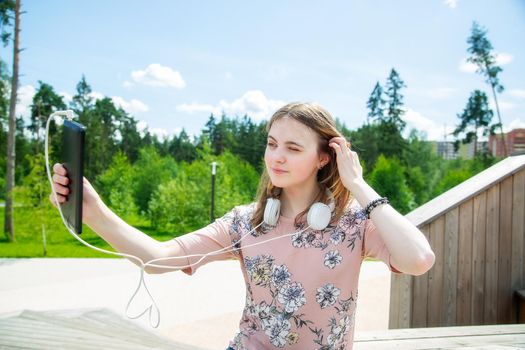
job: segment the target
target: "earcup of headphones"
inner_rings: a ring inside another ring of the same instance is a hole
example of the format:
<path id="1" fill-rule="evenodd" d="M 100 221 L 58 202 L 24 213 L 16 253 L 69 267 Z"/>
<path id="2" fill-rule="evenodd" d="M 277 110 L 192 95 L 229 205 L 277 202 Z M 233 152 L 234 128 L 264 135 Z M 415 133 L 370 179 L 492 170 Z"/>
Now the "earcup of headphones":
<path id="1" fill-rule="evenodd" d="M 271 226 L 275 226 L 277 223 L 280 213 L 280 206 L 281 204 L 279 199 L 273 198 L 268 198 L 267 201 L 265 208 L 264 214 L 264 218 L 263 219 L 265 223 Z"/>
<path id="2" fill-rule="evenodd" d="M 325 229 L 328 225 L 330 221 L 331 217 L 331 210 L 329 206 L 323 203 L 317 202 L 312 205 L 308 212 L 307 218 L 308 224 L 312 229 L 317 230 L 321 230 Z"/>

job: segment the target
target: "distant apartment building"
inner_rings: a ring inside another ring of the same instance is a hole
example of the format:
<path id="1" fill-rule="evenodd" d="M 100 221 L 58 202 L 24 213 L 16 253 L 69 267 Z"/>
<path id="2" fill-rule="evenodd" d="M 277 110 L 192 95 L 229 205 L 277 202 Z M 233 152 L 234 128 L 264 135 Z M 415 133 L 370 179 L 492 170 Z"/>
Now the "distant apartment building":
<path id="1" fill-rule="evenodd" d="M 434 149 L 436 153 L 440 156 L 445 159 L 455 159 L 457 158 L 470 159 L 474 157 L 474 141 L 468 144 L 464 144 L 460 143 L 457 153 L 454 149 L 454 141 L 435 141 L 434 144 Z M 487 141 L 477 141 L 477 152 L 487 148 Z"/>
<path id="2" fill-rule="evenodd" d="M 508 133 L 504 134 L 503 139 L 500 134 L 492 135 L 489 137 L 488 146 L 490 152 L 495 156 L 500 157 L 504 157 L 504 147 L 503 140 L 504 138 L 507 148 L 508 155 L 525 154 L 525 129 L 521 128 L 517 129 L 514 129 Z"/>
<path id="3" fill-rule="evenodd" d="M 474 142 L 472 142 L 468 144 L 461 144 L 459 149 L 458 152 L 460 157 L 464 159 L 470 159 L 474 158 Z M 476 152 L 479 153 L 487 150 L 488 145 L 487 141 L 478 141 L 477 144 L 477 148 Z"/>
<path id="4" fill-rule="evenodd" d="M 435 150 L 438 155 L 445 159 L 455 159 L 458 157 L 458 153 L 454 151 L 454 142 L 446 141 L 436 141 L 435 143 L 434 141 Z"/>

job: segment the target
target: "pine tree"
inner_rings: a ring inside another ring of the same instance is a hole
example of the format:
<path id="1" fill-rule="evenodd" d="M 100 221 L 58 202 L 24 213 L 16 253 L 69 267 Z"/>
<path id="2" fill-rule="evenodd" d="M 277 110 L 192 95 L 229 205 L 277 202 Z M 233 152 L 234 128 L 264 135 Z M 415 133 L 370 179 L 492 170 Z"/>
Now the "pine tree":
<path id="1" fill-rule="evenodd" d="M 15 241 L 15 235 L 13 219 L 13 189 L 15 185 L 15 171 L 16 149 L 16 108 L 18 87 L 19 69 L 19 56 L 21 51 L 20 46 L 20 21 L 21 7 L 20 0 L 16 0 L 16 5 L 14 11 L 15 15 L 14 32 L 13 59 L 13 65 L 11 91 L 9 114 L 9 126 L 7 148 L 6 192 L 5 214 L 4 227 L 4 231 L 9 241 Z"/>
<path id="2" fill-rule="evenodd" d="M 367 103 L 367 107 L 369 111 L 367 115 L 367 124 L 369 124 L 370 120 L 383 121 L 384 115 L 384 107 L 385 101 L 383 98 L 383 90 L 379 82 L 377 82 L 373 90 Z"/>
<path id="3" fill-rule="evenodd" d="M 488 100 L 486 94 L 476 89 L 471 95 L 462 114 L 458 114 L 458 118 L 460 119 L 460 125 L 457 126 L 453 133 L 453 135 L 457 137 L 460 133 L 466 132 L 465 137 L 460 141 L 464 144 L 474 141 L 474 157 L 477 153 L 477 148 L 478 130 L 482 128 L 484 136 L 494 133 L 494 129 L 500 124 L 489 126 L 492 120 L 493 114 L 492 110 L 488 107 Z M 456 142 L 456 149 L 458 144 Z"/>
<path id="4" fill-rule="evenodd" d="M 39 86 L 33 98 L 31 108 L 31 114 L 30 118 L 31 124 L 27 127 L 33 133 L 36 146 L 35 152 L 39 154 L 41 145 L 40 138 L 41 129 L 45 130 L 47 119 L 54 111 L 66 109 L 66 106 L 61 96 L 55 93 L 53 87 L 39 80 Z M 56 131 L 56 126 L 51 120 L 50 127 L 50 134 L 54 134 Z"/>
<path id="5" fill-rule="evenodd" d="M 474 22 L 472 27 L 471 34 L 467 41 L 469 45 L 468 50 L 471 56 L 467 58 L 467 62 L 474 63 L 477 67 L 477 72 L 486 78 L 486 82 L 490 85 L 495 103 L 500 129 L 500 133 L 502 140 L 506 140 L 504 138 L 502 126 L 502 121 L 496 92 L 501 93 L 504 89 L 499 80 L 498 75 L 502 70 L 502 68 L 496 65 L 496 58 L 492 51 L 493 49 L 492 45 L 487 37 L 487 30 Z M 506 142 L 503 142 L 505 156 L 509 155 L 508 154 Z"/>
<path id="6" fill-rule="evenodd" d="M 403 81 L 400 77 L 396 70 L 393 67 L 392 69 L 386 83 L 386 94 L 388 98 L 387 104 L 388 104 L 387 108 L 386 121 L 389 123 L 395 125 L 401 132 L 405 128 L 406 124 L 401 118 L 404 113 L 403 104 L 403 96 L 400 91 L 403 87 L 407 87 Z"/>

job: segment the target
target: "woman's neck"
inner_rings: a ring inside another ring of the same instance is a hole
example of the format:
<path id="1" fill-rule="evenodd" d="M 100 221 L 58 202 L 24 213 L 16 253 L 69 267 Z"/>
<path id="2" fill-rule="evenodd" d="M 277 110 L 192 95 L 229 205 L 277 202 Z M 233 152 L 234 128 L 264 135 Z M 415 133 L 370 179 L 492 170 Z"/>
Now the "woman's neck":
<path id="1" fill-rule="evenodd" d="M 281 201 L 281 215 L 288 218 L 294 218 L 300 213 L 310 206 L 313 202 L 317 196 L 320 190 L 319 185 L 316 180 L 313 184 L 306 186 L 303 185 L 291 188 L 284 188 L 280 197 Z"/>

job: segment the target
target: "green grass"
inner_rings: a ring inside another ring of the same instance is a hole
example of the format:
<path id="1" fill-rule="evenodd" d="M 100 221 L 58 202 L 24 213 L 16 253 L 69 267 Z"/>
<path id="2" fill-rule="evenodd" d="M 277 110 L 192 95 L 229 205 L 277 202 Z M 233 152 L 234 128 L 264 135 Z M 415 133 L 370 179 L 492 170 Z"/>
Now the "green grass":
<path id="1" fill-rule="evenodd" d="M 0 239 L 0 257 L 19 258 L 55 257 L 59 258 L 85 258 L 89 257 L 120 258 L 119 256 L 99 252 L 86 246 L 74 238 L 64 225 L 57 209 L 50 204 L 38 209 L 18 206 L 14 208 L 14 220 L 15 242 L 9 242 L 6 235 L 3 231 L 5 218 L 4 216 L 5 208 L 0 206 L 0 222 L 2 233 Z M 139 230 L 160 241 L 165 241 L 173 238 L 178 235 L 168 232 L 158 232 L 151 229 L 148 221 L 140 218 L 124 220 Z M 82 233 L 80 236 L 83 240 L 96 247 L 112 251 L 116 251 L 87 226 L 83 225 Z M 42 225 L 45 225 L 46 241 L 46 254 L 44 254 L 43 233 Z"/>

